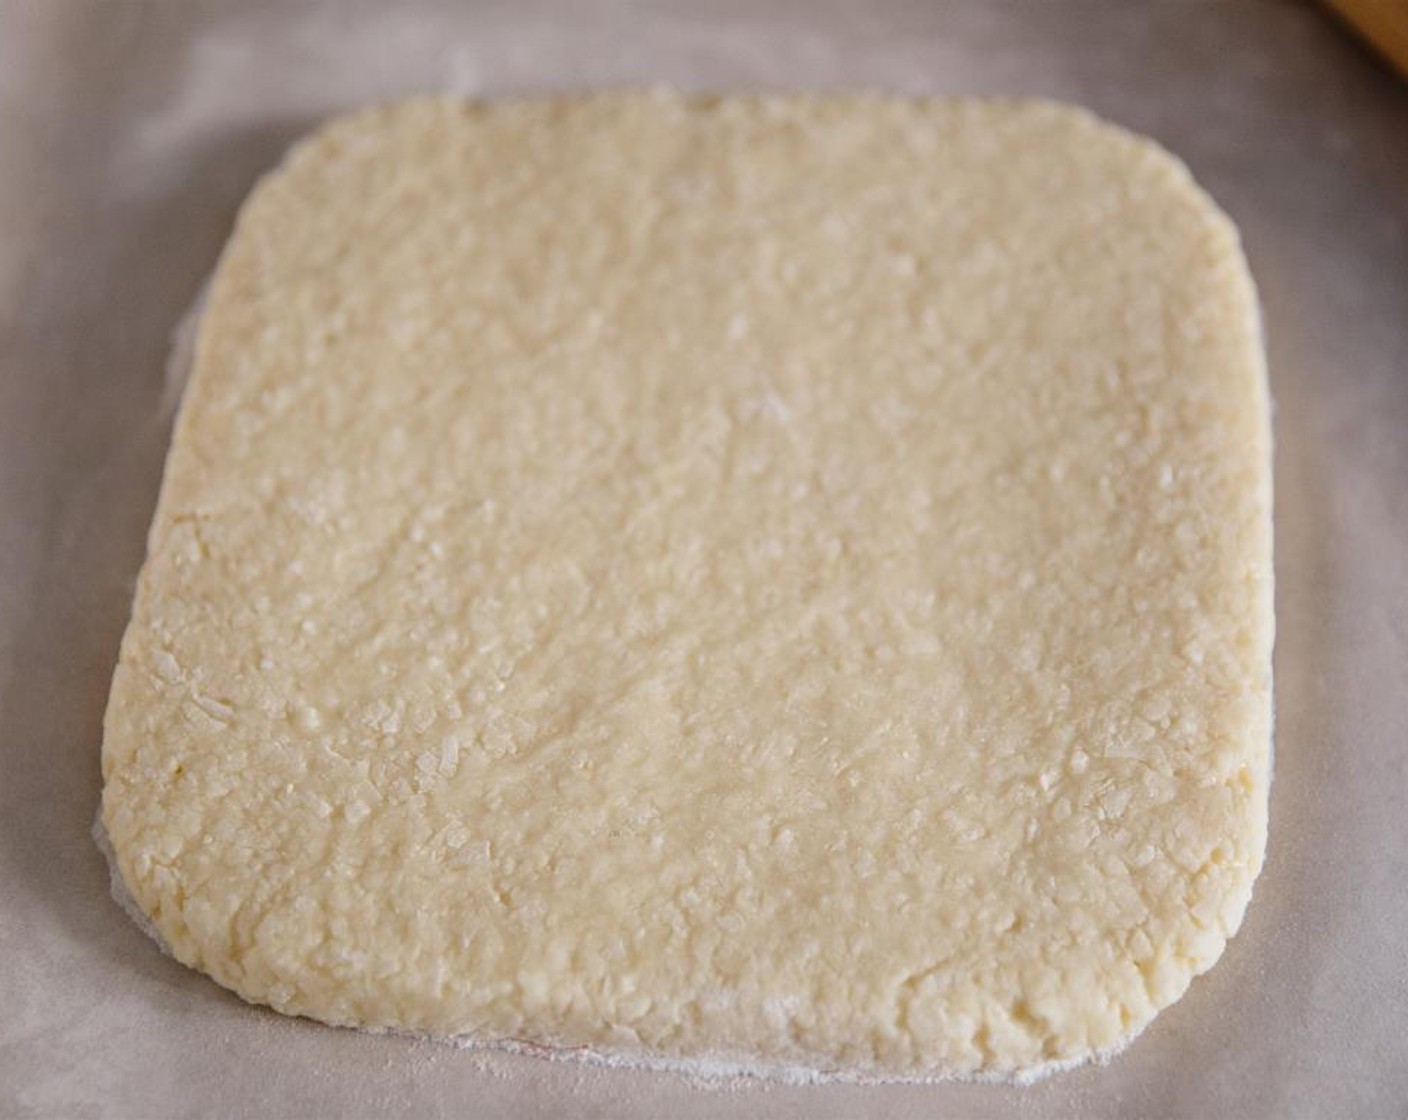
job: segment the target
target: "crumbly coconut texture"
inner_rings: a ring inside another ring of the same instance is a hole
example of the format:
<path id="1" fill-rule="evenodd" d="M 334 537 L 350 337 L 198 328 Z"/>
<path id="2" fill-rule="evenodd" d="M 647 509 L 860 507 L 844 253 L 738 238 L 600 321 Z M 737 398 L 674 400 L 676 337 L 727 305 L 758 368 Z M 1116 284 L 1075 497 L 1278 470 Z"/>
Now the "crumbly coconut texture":
<path id="1" fill-rule="evenodd" d="M 1271 565 L 1268 405 L 1254 294 L 1235 231 L 1172 157 L 1073 109 L 1045 104 L 623 94 L 493 105 L 428 99 L 353 115 L 317 132 L 252 193 L 215 277 L 105 721 L 104 816 L 124 883 L 174 955 L 250 1000 L 333 1023 L 581 1049 L 613 1059 L 799 1069 L 862 1076 L 1018 1075 L 1118 1048 L 1213 963 L 1240 921 L 1264 852 L 1268 782 Z"/>

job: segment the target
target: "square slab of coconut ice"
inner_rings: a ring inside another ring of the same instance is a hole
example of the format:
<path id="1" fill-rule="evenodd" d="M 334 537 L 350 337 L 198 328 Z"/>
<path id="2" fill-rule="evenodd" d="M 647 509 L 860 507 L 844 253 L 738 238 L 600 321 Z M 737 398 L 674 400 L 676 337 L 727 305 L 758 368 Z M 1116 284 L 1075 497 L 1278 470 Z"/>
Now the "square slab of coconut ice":
<path id="1" fill-rule="evenodd" d="M 542 1046 L 637 1063 L 865 1077 L 1024 1076 L 1119 1049 L 1215 961 L 1239 924 L 1263 856 L 1267 805 L 1272 581 L 1267 393 L 1254 292 L 1234 229 L 1171 156 L 1080 111 L 1048 104 L 799 97 L 691 99 L 658 92 L 486 105 L 420 100 L 338 120 L 302 144 L 249 198 L 214 280 L 106 718 L 104 818 L 123 883 L 174 955 L 252 1001 L 337 1024 Z"/>

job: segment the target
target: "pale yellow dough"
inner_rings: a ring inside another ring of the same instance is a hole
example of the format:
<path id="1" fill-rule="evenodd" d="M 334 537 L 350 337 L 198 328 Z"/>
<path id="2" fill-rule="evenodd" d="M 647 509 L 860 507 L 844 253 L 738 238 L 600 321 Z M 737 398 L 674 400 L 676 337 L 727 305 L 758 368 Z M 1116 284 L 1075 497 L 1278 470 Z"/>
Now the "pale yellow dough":
<path id="1" fill-rule="evenodd" d="M 1239 924 L 1263 857 L 1268 792 L 1271 563 L 1268 405 L 1255 297 L 1234 228 L 1167 153 L 1078 111 L 1056 105 L 815 97 L 691 99 L 657 92 L 490 105 L 426 99 L 340 119 L 300 145 L 248 200 L 215 278 L 105 721 L 104 814 L 124 882 L 176 956 L 253 1001 L 334 1023 L 570 1047 L 619 1058 L 910 1077 L 1024 1073 L 1119 1047 L 1213 963 Z"/>

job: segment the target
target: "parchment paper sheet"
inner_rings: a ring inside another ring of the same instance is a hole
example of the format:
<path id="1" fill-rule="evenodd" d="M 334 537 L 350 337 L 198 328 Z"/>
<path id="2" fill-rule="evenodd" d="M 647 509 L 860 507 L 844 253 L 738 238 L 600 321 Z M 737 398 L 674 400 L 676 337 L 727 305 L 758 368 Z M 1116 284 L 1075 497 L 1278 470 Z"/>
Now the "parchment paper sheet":
<path id="1" fill-rule="evenodd" d="M 349 1116 L 823 1117 L 1408 1116 L 1408 89 L 1315 8 L 1283 0 L 1008 0 L 637 4 L 535 0 L 476 3 L 160 3 L 0 0 L 0 1116 Z M 159 479 L 170 417 L 161 404 L 168 336 L 213 265 L 242 195 L 295 137 L 332 112 L 424 89 L 495 95 L 651 82 L 698 88 L 866 88 L 904 92 L 1042 95 L 1078 101 L 1173 148 L 1241 225 L 1264 302 L 1277 414 L 1277 761 L 1269 861 L 1244 927 L 1221 963 L 1121 1058 L 1023 1090 L 979 1085 L 701 1089 L 679 1076 L 595 1069 L 334 1030 L 251 1008 L 159 954 L 108 898 L 105 867 L 87 832 L 98 799 L 101 713 Z"/>

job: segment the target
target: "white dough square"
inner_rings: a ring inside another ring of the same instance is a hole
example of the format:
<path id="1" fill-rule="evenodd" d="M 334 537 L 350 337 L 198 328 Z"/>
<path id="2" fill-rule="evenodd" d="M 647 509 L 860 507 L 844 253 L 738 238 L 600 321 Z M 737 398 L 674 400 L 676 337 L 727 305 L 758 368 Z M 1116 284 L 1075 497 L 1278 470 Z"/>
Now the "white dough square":
<path id="1" fill-rule="evenodd" d="M 1267 390 L 1254 290 L 1232 225 L 1166 152 L 1076 110 L 1047 104 L 801 96 L 696 98 L 644 92 L 488 105 L 425 99 L 339 119 L 302 144 L 250 196 L 214 280 L 105 721 L 104 819 L 125 885 L 175 955 L 250 1000 L 331 1023 L 571 1048 L 616 1059 L 882 1077 L 1018 1076 L 1119 1048 L 1215 961 L 1239 924 L 1264 854 L 1269 768 L 1272 568 Z"/>

